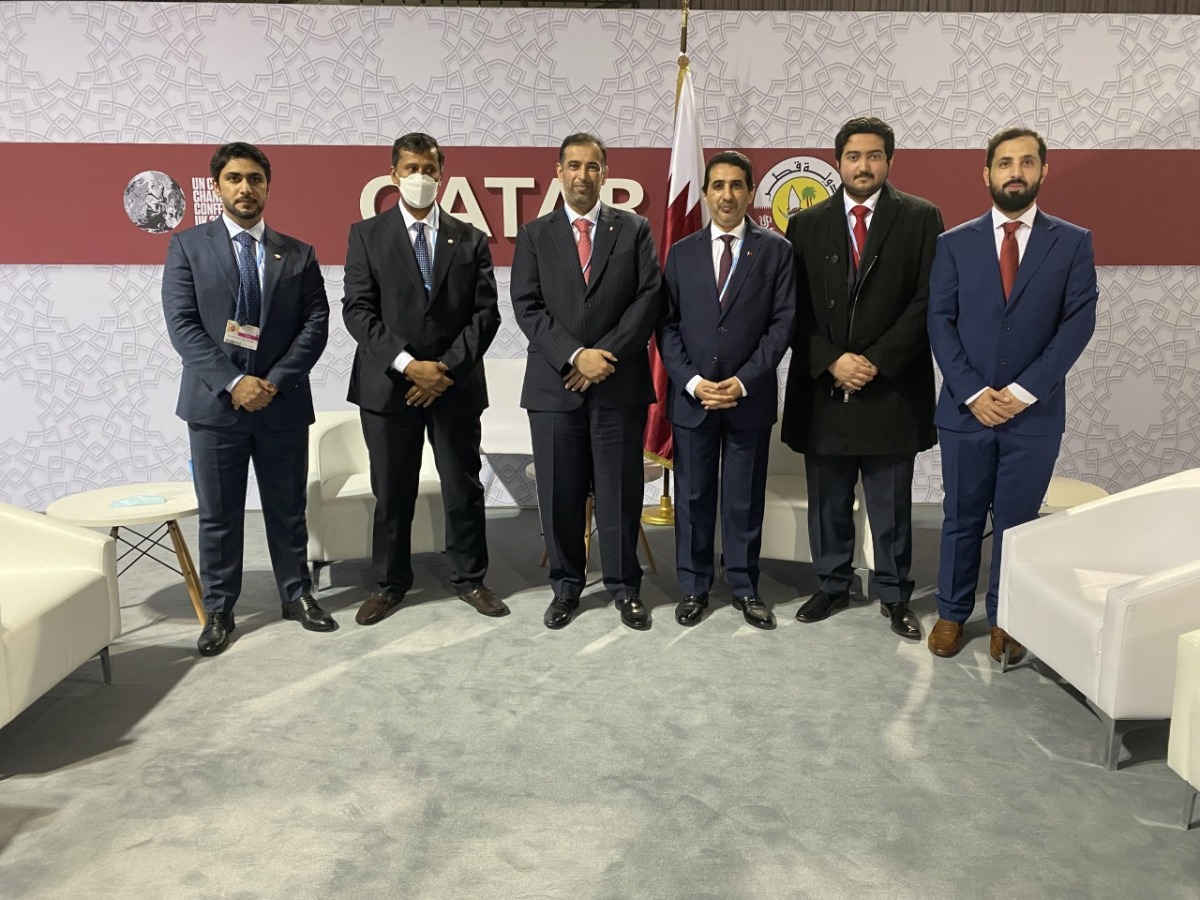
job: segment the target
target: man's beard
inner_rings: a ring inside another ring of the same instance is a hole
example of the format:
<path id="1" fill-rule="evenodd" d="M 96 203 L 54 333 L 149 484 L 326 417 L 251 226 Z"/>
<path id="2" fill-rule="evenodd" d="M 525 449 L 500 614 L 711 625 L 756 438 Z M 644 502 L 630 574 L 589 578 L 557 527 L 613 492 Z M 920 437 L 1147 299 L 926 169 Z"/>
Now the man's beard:
<path id="1" fill-rule="evenodd" d="M 998 209 L 1009 214 L 1022 211 L 1032 205 L 1039 193 L 1041 180 L 1028 187 L 1015 193 L 1008 192 L 1003 185 L 999 190 L 993 185 L 990 190 L 994 203 Z"/>

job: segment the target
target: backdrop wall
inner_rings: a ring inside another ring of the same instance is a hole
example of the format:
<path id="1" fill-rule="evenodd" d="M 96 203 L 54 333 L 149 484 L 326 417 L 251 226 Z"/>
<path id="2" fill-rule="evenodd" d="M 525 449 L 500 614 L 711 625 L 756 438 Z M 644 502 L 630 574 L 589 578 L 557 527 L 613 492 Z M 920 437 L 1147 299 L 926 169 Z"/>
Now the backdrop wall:
<path id="1" fill-rule="evenodd" d="M 344 235 L 367 186 L 347 154 L 374 147 L 376 175 L 387 174 L 389 142 L 404 131 L 427 130 L 445 143 L 453 176 L 457 148 L 471 148 L 469 179 L 493 230 L 497 260 L 508 257 L 502 190 L 482 184 L 490 174 L 534 179 L 513 210 L 520 219 L 535 214 L 553 177 L 553 153 L 528 154 L 528 173 L 506 161 L 514 148 L 549 148 L 573 130 L 593 130 L 617 149 L 609 163 L 616 178 L 622 150 L 644 194 L 637 209 L 659 218 L 671 124 L 679 16 L 673 12 L 489 10 L 257 5 L 8 3 L 0 7 L 0 164 L 10 180 L 0 259 L 0 500 L 40 509 L 66 493 L 126 481 L 185 479 L 188 455 L 185 425 L 173 416 L 179 365 L 161 322 L 159 265 L 131 264 L 165 255 L 166 235 L 145 233 L 124 216 L 122 190 L 143 169 L 166 171 L 181 187 L 187 204 L 179 228 L 197 220 L 191 184 L 216 144 L 235 139 L 310 150 L 290 170 L 277 159 L 269 222 L 308 240 L 318 231 Z M 956 211 L 984 212 L 989 202 L 978 175 L 988 134 L 1011 123 L 1036 127 L 1051 143 L 1051 172 L 1041 205 L 1096 230 L 1102 292 L 1096 337 L 1070 377 L 1071 413 L 1058 471 L 1115 489 L 1200 464 L 1200 245 L 1175 226 L 1194 210 L 1200 145 L 1200 23 L 1190 17 L 701 12 L 693 15 L 689 45 L 705 146 L 751 149 L 761 166 L 796 156 L 830 158 L 832 134 L 852 114 L 877 113 L 895 126 L 900 147 L 893 181 Z M 326 265 L 334 333 L 313 378 L 319 409 L 342 409 L 353 345 L 340 322 L 341 267 Z M 503 473 L 485 467 L 490 503 L 534 503 L 515 463 Z M 503 325 L 490 354 L 510 358 L 526 352 L 507 300 L 508 270 L 499 268 Z M 940 497 L 937 450 L 919 459 L 913 498 L 929 502 Z M 973 172 L 929 163 L 933 150 L 979 152 Z M 317 243 L 324 261 L 339 261 L 345 246 Z M 200 164 L 167 165 L 183 144 Z M 168 162 L 143 166 L 147 150 Z"/>

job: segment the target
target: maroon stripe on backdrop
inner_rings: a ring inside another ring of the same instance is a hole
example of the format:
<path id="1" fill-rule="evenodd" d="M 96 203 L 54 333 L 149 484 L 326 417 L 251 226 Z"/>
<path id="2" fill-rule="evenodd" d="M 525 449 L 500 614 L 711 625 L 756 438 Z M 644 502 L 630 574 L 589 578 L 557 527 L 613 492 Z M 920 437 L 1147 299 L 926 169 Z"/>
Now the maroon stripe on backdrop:
<path id="1" fill-rule="evenodd" d="M 9 178 L 5 236 L 0 242 L 0 264 L 162 264 L 169 234 L 143 230 L 126 213 L 126 198 L 145 227 L 181 230 L 214 211 L 206 178 L 212 145 L 0 143 L 0 168 Z M 1092 229 L 1100 265 L 1200 265 L 1200 244 L 1188 229 L 1173 228 L 1162 211 L 1163 192 L 1141 184 L 1150 173 L 1195 172 L 1200 151 L 1185 150 L 1050 150 L 1051 171 L 1039 202 L 1046 211 Z M 272 161 L 274 178 L 266 217 L 272 227 L 314 244 L 322 264 L 343 264 L 348 225 L 362 217 L 362 208 L 379 209 L 395 204 L 396 190 L 370 187 L 372 180 L 387 176 L 391 156 L 389 147 L 288 145 L 262 147 Z M 536 217 L 555 181 L 556 148 L 449 147 L 447 153 L 444 190 L 458 186 L 450 211 L 474 210 L 489 225 L 496 265 L 510 265 L 516 225 Z M 982 180 L 983 150 L 897 150 L 892 176 L 895 186 L 938 203 L 948 227 L 981 214 L 990 205 Z M 611 148 L 608 169 L 618 203 L 641 196 L 635 208 L 650 218 L 661 235 L 670 149 Z M 747 149 L 761 181 L 780 162 L 797 156 L 832 163 L 829 149 Z M 1200 181 L 1179 177 L 1170 180 L 1170 203 L 1185 210 L 1200 207 Z M 165 179 L 134 177 L 144 172 L 164 172 L 178 188 Z"/>

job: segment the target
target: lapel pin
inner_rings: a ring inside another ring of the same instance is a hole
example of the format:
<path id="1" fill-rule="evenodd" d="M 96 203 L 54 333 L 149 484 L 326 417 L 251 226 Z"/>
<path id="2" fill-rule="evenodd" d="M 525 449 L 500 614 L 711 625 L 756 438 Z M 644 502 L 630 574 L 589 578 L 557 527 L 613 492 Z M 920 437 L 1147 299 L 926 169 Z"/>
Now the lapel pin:
<path id="1" fill-rule="evenodd" d="M 276 260 L 281 260 L 282 258 L 281 254 L 277 253 L 273 255 Z"/>
<path id="2" fill-rule="evenodd" d="M 750 257 L 753 256 L 753 251 L 746 251 L 746 257 Z"/>
<path id="3" fill-rule="evenodd" d="M 454 240 L 452 239 L 448 239 L 447 242 L 448 245 L 450 245 L 454 244 Z"/>

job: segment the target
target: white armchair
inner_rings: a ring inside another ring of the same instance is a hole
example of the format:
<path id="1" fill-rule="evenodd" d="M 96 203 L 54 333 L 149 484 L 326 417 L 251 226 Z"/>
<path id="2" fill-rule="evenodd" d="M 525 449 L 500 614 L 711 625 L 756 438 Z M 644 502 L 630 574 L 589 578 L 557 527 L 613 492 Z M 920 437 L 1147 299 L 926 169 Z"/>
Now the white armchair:
<path id="1" fill-rule="evenodd" d="M 1184 807 L 1183 826 L 1185 830 L 1191 828 L 1197 795 L 1200 790 L 1200 629 L 1180 636 L 1177 647 L 1176 671 L 1168 752 L 1168 764 L 1187 784 Z"/>
<path id="2" fill-rule="evenodd" d="M 309 466 L 307 494 L 308 557 L 313 570 L 314 587 L 321 587 L 331 563 L 342 560 L 371 557 L 375 500 L 371 490 L 369 462 L 358 411 L 317 412 L 315 423 L 309 428 Z M 445 547 L 445 519 L 438 478 L 431 450 L 423 453 L 419 486 L 413 522 L 411 548 L 413 553 L 443 551 Z"/>
<path id="3" fill-rule="evenodd" d="M 105 685 L 111 683 L 108 647 L 120 633 L 121 626 L 114 539 L 90 530 L 55 521 L 46 516 L 0 503 L 0 727 L 6 724 L 91 657 L 99 653 Z"/>
<path id="4" fill-rule="evenodd" d="M 803 454 L 796 453 L 780 441 L 778 424 L 771 438 L 762 539 L 761 558 L 812 562 L 808 526 L 808 496 Z M 854 566 L 861 576 L 873 569 L 874 563 L 872 536 L 860 485 L 857 491 L 853 516 L 855 529 Z"/>
<path id="5" fill-rule="evenodd" d="M 1200 549 L 1195 542 L 1195 525 L 1200 522 L 1200 485 L 1176 476 L 1106 497 L 1006 531 L 999 592 L 998 624 L 1080 692 L 1108 726 L 1107 768 L 1117 768 L 1123 732 L 1168 718 L 1171 714 L 1176 641 L 1181 634 L 1200 627 Z"/>

